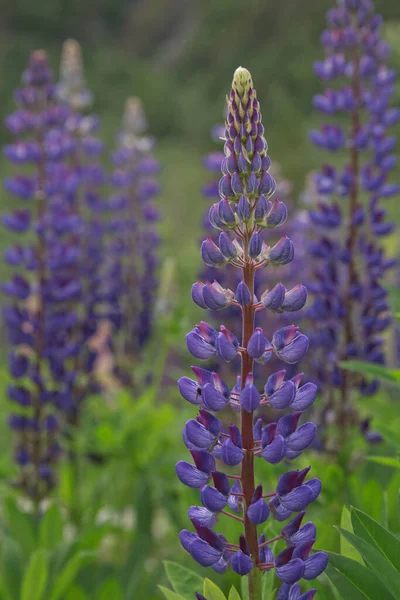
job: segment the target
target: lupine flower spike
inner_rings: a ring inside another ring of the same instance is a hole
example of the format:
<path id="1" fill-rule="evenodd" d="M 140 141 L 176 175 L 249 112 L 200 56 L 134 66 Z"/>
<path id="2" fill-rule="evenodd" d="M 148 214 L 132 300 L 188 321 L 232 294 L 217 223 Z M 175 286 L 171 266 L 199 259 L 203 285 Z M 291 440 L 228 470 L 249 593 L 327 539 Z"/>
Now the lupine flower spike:
<path id="1" fill-rule="evenodd" d="M 119 134 L 117 150 L 113 154 L 114 169 L 112 181 L 115 191 L 111 198 L 111 204 L 116 215 L 112 222 L 115 235 L 115 242 L 109 250 L 114 258 L 112 280 L 117 283 L 119 314 L 115 324 L 120 331 L 117 350 L 118 366 L 127 365 L 130 371 L 130 362 L 134 356 L 137 360 L 141 350 L 150 337 L 155 298 L 158 284 L 157 275 L 158 258 L 156 253 L 159 242 L 159 237 L 155 225 L 159 218 L 159 212 L 152 200 L 159 194 L 159 185 L 155 176 L 160 172 L 160 165 L 152 154 L 155 144 L 154 138 L 144 134 L 147 124 L 142 103 L 137 97 L 131 97 L 126 102 L 122 129 Z"/>
<path id="2" fill-rule="evenodd" d="M 389 128 L 400 120 L 400 108 L 390 107 L 396 75 L 386 64 L 391 49 L 380 37 L 381 16 L 374 14 L 372 0 L 339 0 L 337 6 L 328 12 L 328 27 L 321 35 L 326 57 L 314 65 L 315 74 L 327 85 L 336 84 L 314 97 L 313 105 L 330 120 L 320 129 L 311 132 L 311 139 L 317 147 L 333 152 L 347 152 L 347 161 L 343 169 L 326 164 L 313 178 L 314 194 L 318 202 L 317 209 L 310 212 L 311 225 L 321 233 L 311 244 L 310 253 L 316 261 L 315 278 L 307 285 L 314 299 L 309 314 L 314 331 L 311 337 L 313 370 L 317 375 L 322 388 L 329 397 L 323 412 L 332 419 L 332 411 L 340 430 L 361 422 L 351 403 L 351 391 L 357 389 L 365 396 L 373 394 L 378 386 L 377 381 L 368 382 L 341 369 L 338 361 L 357 359 L 381 364 L 385 362 L 383 334 L 390 324 L 386 290 L 383 286 L 383 278 L 394 261 L 386 257 L 381 240 L 393 231 L 394 224 L 387 221 L 382 201 L 399 194 L 400 186 L 389 182 L 389 173 L 397 165 L 393 151 L 397 140 L 389 134 Z M 361 424 L 362 429 L 368 439 L 375 441 L 378 437 Z M 331 116 L 344 115 L 340 125 L 333 123 Z M 345 129 L 346 117 L 349 123 Z"/>
<path id="3" fill-rule="evenodd" d="M 7 159 L 20 166 L 31 165 L 31 171 L 18 174 L 5 180 L 6 190 L 25 202 L 33 204 L 32 209 L 18 208 L 3 219 L 4 226 L 18 235 L 29 234 L 29 241 L 23 245 L 19 244 L 5 252 L 5 261 L 18 271 L 1 289 L 11 298 L 11 304 L 5 308 L 4 317 L 12 350 L 10 354 L 10 373 L 16 381 L 8 389 L 9 398 L 17 408 L 10 418 L 10 425 L 17 435 L 16 459 L 22 470 L 17 483 L 34 502 L 38 511 L 42 499 L 47 496 L 56 483 L 54 468 L 60 453 L 57 433 L 60 427 L 57 410 L 61 410 L 71 402 L 71 387 L 76 373 L 70 364 L 79 351 L 79 345 L 70 337 L 78 318 L 75 306 L 80 297 L 81 290 L 78 275 L 79 251 L 72 242 L 72 233 L 80 233 L 81 221 L 71 208 L 66 190 L 72 191 L 78 183 L 74 177 L 66 184 L 69 172 L 66 164 L 74 150 L 74 142 L 64 128 L 69 110 L 58 104 L 46 53 L 40 49 L 31 54 L 28 67 L 23 76 L 23 84 L 14 95 L 19 109 L 6 119 L 6 127 L 18 139 L 4 148 Z"/>
<path id="4" fill-rule="evenodd" d="M 218 330 L 202 320 L 187 336 L 187 345 L 193 357 L 205 360 L 217 357 L 227 362 L 240 360 L 242 372 L 231 389 L 217 373 L 196 366 L 192 367 L 195 378 L 183 377 L 178 383 L 181 396 L 199 408 L 198 416 L 185 424 L 183 437 L 192 457 L 191 461 L 179 461 L 175 468 L 182 484 L 199 489 L 202 506 L 191 506 L 189 516 L 195 531 L 184 530 L 179 534 L 182 545 L 198 563 L 223 573 L 229 566 L 240 575 L 248 575 L 250 600 L 261 598 L 260 584 L 261 574 L 273 569 L 283 584 L 280 594 L 296 593 L 298 580 L 316 578 L 325 568 L 328 556 L 323 552 L 311 553 L 316 528 L 311 523 L 300 528 L 305 508 L 320 494 L 321 484 L 318 479 L 307 479 L 309 468 L 300 471 L 292 470 L 281 475 L 275 488 L 266 490 L 255 481 L 254 462 L 256 456 L 272 464 L 299 456 L 314 440 L 316 428 L 312 423 L 299 424 L 301 411 L 312 404 L 316 395 L 316 386 L 312 383 L 300 386 L 301 374 L 286 380 L 284 370 L 271 374 L 261 392 L 255 384 L 253 374 L 255 361 L 265 366 L 274 354 L 288 364 L 296 364 L 307 352 L 308 340 L 294 324 L 281 328 L 268 339 L 261 328 L 255 327 L 255 313 L 278 301 L 281 308 L 301 307 L 307 298 L 305 290 L 288 291 L 283 285 L 265 303 L 255 295 L 255 275 L 264 267 L 289 264 L 294 256 L 294 244 L 285 234 L 271 246 L 263 238 L 264 230 L 281 225 L 285 219 L 281 216 L 275 219 L 276 203 L 269 200 L 275 189 L 275 182 L 269 171 L 270 164 L 259 105 L 249 72 L 241 67 L 236 70 L 228 100 L 224 155 L 221 167 L 223 175 L 219 185 L 220 201 L 210 209 L 210 221 L 220 232 L 217 243 L 209 238 L 202 243 L 201 254 L 206 264 L 214 267 L 235 266 L 242 275 L 235 289 L 227 289 L 218 284 L 198 282 L 193 288 L 193 298 L 199 304 L 216 310 L 232 304 L 240 309 L 242 329 L 239 337 L 222 324 Z M 271 544 L 257 528 L 270 518 L 282 521 L 292 518 L 276 539 L 285 541 L 287 547 L 273 556 Z M 244 532 L 235 545 L 214 530 L 219 520 L 226 517 L 241 521 Z M 264 426 L 256 414 L 260 407 L 269 405 L 288 412 L 277 421 Z M 215 414 L 229 406 L 240 414 L 240 427 L 232 423 L 227 429 Z M 240 474 L 232 475 L 230 467 L 237 467 Z M 221 464 L 230 468 L 228 474 L 221 470 Z"/>
<path id="5" fill-rule="evenodd" d="M 74 332 L 74 337 L 78 342 L 81 349 L 74 364 L 78 373 L 71 395 L 71 405 L 66 408 L 68 423 L 75 425 L 79 424 L 79 414 L 81 405 L 89 390 L 95 383 L 100 353 L 92 342 L 95 335 L 102 327 L 102 323 L 108 318 L 110 290 L 104 291 L 102 281 L 104 275 L 106 226 L 104 217 L 109 205 L 100 195 L 100 191 L 105 182 L 105 176 L 100 160 L 104 145 L 96 136 L 99 125 L 98 116 L 88 113 L 93 100 L 93 94 L 86 87 L 81 49 L 79 43 L 69 38 L 63 45 L 60 72 L 60 80 L 57 86 L 57 96 L 60 102 L 69 109 L 68 117 L 65 123 L 65 129 L 74 141 L 74 150 L 69 159 L 66 186 L 67 198 L 75 215 L 80 218 L 82 225 L 81 231 L 74 238 L 74 242 L 80 253 L 79 274 L 82 290 L 80 317 Z M 71 188 L 67 184 L 72 178 L 78 184 Z"/>

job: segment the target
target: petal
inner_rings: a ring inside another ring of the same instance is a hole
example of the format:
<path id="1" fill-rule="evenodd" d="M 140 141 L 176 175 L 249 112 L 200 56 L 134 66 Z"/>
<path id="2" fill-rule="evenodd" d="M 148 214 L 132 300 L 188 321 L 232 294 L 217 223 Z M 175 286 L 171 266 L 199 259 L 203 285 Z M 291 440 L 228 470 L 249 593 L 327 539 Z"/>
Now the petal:
<path id="1" fill-rule="evenodd" d="M 293 584 L 302 578 L 304 571 L 304 563 L 299 559 L 293 559 L 286 564 L 280 567 L 276 568 L 276 574 L 279 579 L 285 583 Z"/>
<path id="2" fill-rule="evenodd" d="M 296 488 L 281 498 L 282 505 L 287 509 L 292 512 L 296 512 L 301 511 L 312 501 L 312 493 L 311 489 L 307 485 L 303 485 L 297 488 Z"/>
<path id="3" fill-rule="evenodd" d="M 285 442 L 282 436 L 278 435 L 269 445 L 265 447 L 261 454 L 264 459 L 271 464 L 275 464 L 279 463 L 282 459 L 285 453 Z"/>
<path id="4" fill-rule="evenodd" d="M 324 552 L 316 552 L 305 561 L 305 570 L 303 575 L 304 579 L 309 580 L 313 579 L 319 576 L 325 569 L 327 565 L 328 561 L 328 555 Z"/>
<path id="5" fill-rule="evenodd" d="M 215 526 L 217 522 L 217 518 L 215 514 L 204 507 L 200 506 L 191 506 L 188 511 L 188 515 L 190 520 L 194 520 L 199 522 L 202 526 L 211 528 Z"/>
<path id="6" fill-rule="evenodd" d="M 190 543 L 189 548 L 190 553 L 193 558 L 200 564 L 205 567 L 211 566 L 215 564 L 219 560 L 221 556 L 221 552 L 212 547 L 208 543 L 196 536 Z"/>
<path id="7" fill-rule="evenodd" d="M 268 506 L 261 497 L 258 501 L 250 505 L 247 511 L 248 519 L 254 524 L 258 525 L 264 523 L 268 518 L 270 514 L 270 510 Z"/>
<path id="8" fill-rule="evenodd" d="M 187 422 L 185 426 L 186 439 L 191 443 L 197 447 L 206 449 L 210 447 L 215 441 L 216 437 L 210 432 L 201 424 L 197 420 L 192 419 Z"/>
<path id="9" fill-rule="evenodd" d="M 198 469 L 192 464 L 185 461 L 179 461 L 176 465 L 176 472 L 180 481 L 189 487 L 194 488 L 200 488 L 207 483 L 209 479 L 209 475 L 203 472 Z"/>
<path id="10" fill-rule="evenodd" d="M 241 576 L 248 575 L 251 571 L 253 567 L 253 562 L 250 556 L 246 555 L 240 550 L 233 555 L 231 562 L 232 569 Z"/>
<path id="11" fill-rule="evenodd" d="M 215 389 L 215 387 L 208 382 L 202 389 L 201 397 L 205 407 L 216 412 L 221 410 L 227 406 L 228 402 L 224 395 L 222 393 Z"/>
<path id="12" fill-rule="evenodd" d="M 197 382 L 185 376 L 178 380 L 178 387 L 181 394 L 183 398 L 192 404 L 198 405 L 202 403 L 201 390 Z"/>
<path id="13" fill-rule="evenodd" d="M 201 491 L 200 497 L 202 502 L 207 509 L 213 512 L 218 512 L 224 509 L 227 503 L 227 496 L 225 496 L 214 487 L 210 486 L 205 486 Z"/>
<path id="14" fill-rule="evenodd" d="M 201 336 L 197 331 L 193 330 L 187 334 L 186 339 L 187 347 L 189 351 L 194 357 L 202 360 L 206 360 L 210 358 L 215 355 L 216 351 L 214 347 L 210 343 L 206 342 L 202 336 Z"/>
<path id="15" fill-rule="evenodd" d="M 293 410 L 298 411 L 302 411 L 306 409 L 313 404 L 315 400 L 317 392 L 317 386 L 310 382 L 305 384 L 297 390 L 294 400 L 290 407 Z"/>
<path id="16" fill-rule="evenodd" d="M 293 382 L 289 380 L 284 383 L 279 389 L 268 398 L 269 401 L 272 406 L 277 409 L 284 409 L 291 405 L 295 398 L 296 392 L 296 388 Z"/>
<path id="17" fill-rule="evenodd" d="M 297 452 L 302 451 L 308 447 L 314 440 L 317 432 L 317 427 L 314 423 L 308 422 L 299 427 L 297 430 L 286 438 L 286 446 L 289 450 Z"/>

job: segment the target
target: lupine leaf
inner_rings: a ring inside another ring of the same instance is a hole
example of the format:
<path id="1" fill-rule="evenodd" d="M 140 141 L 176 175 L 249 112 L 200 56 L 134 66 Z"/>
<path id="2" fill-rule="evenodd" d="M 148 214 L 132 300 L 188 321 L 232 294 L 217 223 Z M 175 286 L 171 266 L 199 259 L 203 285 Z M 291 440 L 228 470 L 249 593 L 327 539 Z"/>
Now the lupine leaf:
<path id="1" fill-rule="evenodd" d="M 5 537 L 2 541 L 0 567 L 0 575 L 3 586 L 3 592 L 7 600 L 13 600 L 19 596 L 21 577 L 21 572 L 23 561 L 23 556 L 20 546 L 13 538 Z"/>
<path id="2" fill-rule="evenodd" d="M 58 543 L 62 540 L 63 534 L 63 521 L 59 510 L 57 506 L 53 504 L 46 512 L 40 524 L 39 537 L 41 547 L 52 551 Z"/>
<path id="3" fill-rule="evenodd" d="M 228 600 L 241 600 L 240 596 L 235 587 L 232 587 L 230 590 Z"/>
<path id="4" fill-rule="evenodd" d="M 96 593 L 96 600 L 123 600 L 123 591 L 120 582 L 115 578 L 111 577 L 104 581 Z"/>
<path id="5" fill-rule="evenodd" d="M 272 572 L 267 572 L 262 575 L 262 600 L 268 600 L 270 597 L 273 591 L 274 581 L 274 573 Z"/>
<path id="6" fill-rule="evenodd" d="M 343 361 L 339 363 L 341 368 L 362 374 L 370 378 L 375 378 L 387 383 L 389 383 L 398 386 L 400 385 L 400 369 L 394 369 L 372 363 L 355 360 L 353 361 Z"/>
<path id="7" fill-rule="evenodd" d="M 379 424 L 380 425 L 376 428 L 382 436 L 386 442 L 400 449 L 400 433 L 397 431 L 393 431 L 389 428 L 383 425 Z"/>
<path id="8" fill-rule="evenodd" d="M 344 536 L 340 536 L 340 549 L 341 555 L 346 557 L 351 558 L 361 563 L 363 563 L 362 559 L 359 553 L 347 540 Z M 342 510 L 341 521 L 341 528 L 347 531 L 353 532 L 353 528 L 351 519 L 351 515 L 349 510 L 345 505 Z"/>
<path id="9" fill-rule="evenodd" d="M 43 596 L 48 578 L 48 563 L 46 553 L 46 551 L 42 549 L 37 549 L 32 555 L 30 560 L 22 582 L 21 596 L 21 600 L 41 600 Z"/>
<path id="10" fill-rule="evenodd" d="M 203 593 L 207 600 L 226 600 L 225 596 L 218 586 L 210 580 L 206 578 L 204 581 L 203 592 Z"/>
<path id="11" fill-rule="evenodd" d="M 20 544 L 21 548 L 27 556 L 31 555 L 35 550 L 37 546 L 35 536 L 34 526 L 30 515 L 23 513 L 17 506 L 14 499 L 10 497 L 6 499 L 6 516 L 14 539 Z"/>
<path id="12" fill-rule="evenodd" d="M 379 553 L 376 549 L 363 539 L 342 529 L 338 528 L 341 534 L 345 536 L 358 550 L 369 567 L 383 583 L 387 590 L 396 595 L 400 589 L 400 574 L 386 558 Z"/>
<path id="13" fill-rule="evenodd" d="M 180 594 L 187 600 L 193 600 L 194 594 L 203 588 L 203 578 L 193 571 L 175 562 L 165 560 L 164 565 L 167 577 L 173 589 L 176 593 Z"/>
<path id="14" fill-rule="evenodd" d="M 90 600 L 89 596 L 86 593 L 80 586 L 75 586 L 74 584 L 69 590 L 65 597 L 65 600 Z M 113 600 L 117 600 L 119 599 L 117 597 L 114 599 L 114 596 L 109 596 L 108 598 Z"/>
<path id="15" fill-rule="evenodd" d="M 378 456 L 371 456 L 367 457 L 367 461 L 368 460 L 384 466 L 392 467 L 398 469 L 400 469 L 400 460 L 396 458 L 392 457 Z"/>
<path id="16" fill-rule="evenodd" d="M 159 588 L 162 592 L 166 598 L 168 600 L 185 600 L 183 597 L 177 594 L 173 591 L 160 585 L 159 584 Z"/>
<path id="17" fill-rule="evenodd" d="M 325 572 L 340 593 L 343 600 L 365 600 L 369 597 L 359 590 L 340 572 L 332 566 L 329 562 Z"/>
<path id="18" fill-rule="evenodd" d="M 380 524 L 365 513 L 357 509 L 353 508 L 351 514 L 354 533 L 376 548 L 393 566 L 398 571 L 400 571 L 400 540 Z"/>
<path id="19" fill-rule="evenodd" d="M 379 579 L 371 569 L 353 560 L 328 551 L 330 565 L 338 570 L 353 586 L 369 600 L 397 600 L 388 591 Z M 344 600 L 350 600 L 351 596 L 347 596 Z"/>
<path id="20" fill-rule="evenodd" d="M 247 576 L 243 576 L 242 578 L 241 576 L 241 591 L 242 599 L 245 600 L 249 600 L 248 583 L 248 578 Z"/>
<path id="21" fill-rule="evenodd" d="M 93 560 L 94 554 L 90 552 L 79 552 L 71 557 L 65 566 L 58 575 L 48 600 L 60 600 L 74 581 L 79 571 L 84 565 Z"/>

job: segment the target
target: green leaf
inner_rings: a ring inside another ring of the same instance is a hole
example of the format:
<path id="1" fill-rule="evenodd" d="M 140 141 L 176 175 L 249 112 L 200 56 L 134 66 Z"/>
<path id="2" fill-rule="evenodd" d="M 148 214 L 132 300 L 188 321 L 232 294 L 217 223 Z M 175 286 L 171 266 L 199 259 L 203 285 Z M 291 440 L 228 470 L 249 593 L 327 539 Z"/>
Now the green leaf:
<path id="1" fill-rule="evenodd" d="M 245 600 L 249 600 L 248 582 L 248 578 L 247 576 L 243 576 L 240 581 L 241 583 L 241 591 L 242 599 Z"/>
<path id="2" fill-rule="evenodd" d="M 37 549 L 32 555 L 30 560 L 22 582 L 21 596 L 21 600 L 39 600 L 43 597 L 48 577 L 48 564 L 46 551 L 42 549 Z"/>
<path id="3" fill-rule="evenodd" d="M 65 600 L 90 600 L 89 596 L 87 594 L 80 586 L 74 585 L 69 589 L 69 590 L 65 597 Z M 109 600 L 114 600 L 114 597 L 109 597 Z M 120 600 L 117 597 L 116 600 Z"/>
<path id="4" fill-rule="evenodd" d="M 30 556 L 35 550 L 37 546 L 33 521 L 30 515 L 24 513 L 18 508 L 14 499 L 10 497 L 6 499 L 5 506 L 7 520 L 11 530 L 13 538 L 18 542 L 26 556 Z"/>
<path id="5" fill-rule="evenodd" d="M 159 588 L 162 592 L 166 598 L 168 600 L 185 600 L 183 597 L 177 594 L 173 591 L 166 588 L 160 585 L 159 584 Z"/>
<path id="6" fill-rule="evenodd" d="M 346 537 L 351 544 L 358 550 L 369 567 L 376 575 L 390 592 L 396 595 L 400 589 L 400 574 L 386 558 L 379 553 L 376 549 L 363 539 L 351 533 L 339 528 L 340 533 Z"/>
<path id="7" fill-rule="evenodd" d="M 395 447 L 400 449 L 400 434 L 398 431 L 394 431 L 387 427 L 381 424 L 380 423 L 378 427 L 377 428 L 384 439 L 385 441 Z"/>
<path id="8" fill-rule="evenodd" d="M 338 364 L 344 369 L 359 373 L 369 378 L 378 379 L 382 381 L 396 386 L 400 386 L 400 369 L 394 369 L 372 363 L 354 360 L 355 361 L 343 361 Z"/>
<path id="9" fill-rule="evenodd" d="M 228 600 L 241 600 L 240 596 L 235 587 L 231 586 L 233 587 L 230 589 Z"/>
<path id="10" fill-rule="evenodd" d="M 103 582 L 96 594 L 96 600 L 123 600 L 123 590 L 119 582 L 116 578 L 111 577 Z"/>
<path id="11" fill-rule="evenodd" d="M 328 552 L 330 565 L 338 570 L 360 593 L 364 594 L 365 598 L 369 600 L 397 600 L 387 590 L 378 577 L 370 569 L 354 560 L 344 557 L 332 552 Z M 347 596 L 344 600 L 350 600 L 351 596 Z"/>
<path id="12" fill-rule="evenodd" d="M 389 525 L 389 501 L 388 492 L 384 490 L 383 495 L 382 501 L 381 520 L 381 524 L 387 529 Z"/>
<path id="13" fill-rule="evenodd" d="M 400 571 L 400 540 L 380 524 L 365 513 L 352 507 L 352 521 L 355 533 L 377 549 L 392 565 L 398 571 Z"/>
<path id="14" fill-rule="evenodd" d="M 79 552 L 71 557 L 65 566 L 58 575 L 48 600 L 59 600 L 68 590 L 74 581 L 80 569 L 92 560 L 95 554 L 87 552 Z"/>
<path id="15" fill-rule="evenodd" d="M 52 505 L 46 512 L 40 524 L 39 535 L 40 547 L 50 550 L 53 550 L 60 541 L 62 541 L 63 535 L 63 520 L 60 511 L 56 505 Z"/>
<path id="16" fill-rule="evenodd" d="M 341 555 L 346 557 L 351 558 L 361 563 L 363 562 L 361 557 L 359 553 L 347 540 L 344 536 L 340 536 L 340 549 Z M 353 532 L 353 528 L 351 520 L 351 515 L 349 510 L 345 505 L 342 510 L 341 521 L 341 528 L 347 531 Z"/>
<path id="17" fill-rule="evenodd" d="M 376 456 L 368 456 L 367 459 L 368 460 L 384 466 L 392 467 L 398 469 L 400 469 L 400 461 L 396 458 L 392 457 Z"/>
<path id="18" fill-rule="evenodd" d="M 262 576 L 262 600 L 268 600 L 271 595 L 273 591 L 274 581 L 274 573 L 272 572 L 265 572 Z"/>
<path id="19" fill-rule="evenodd" d="M 193 571 L 175 562 L 165 560 L 164 565 L 167 577 L 174 591 L 188 600 L 193 600 L 195 592 L 199 592 L 203 587 L 203 578 Z"/>
<path id="20" fill-rule="evenodd" d="M 207 578 L 204 581 L 203 593 L 207 600 L 226 600 L 226 597 L 217 585 Z"/>
<path id="21" fill-rule="evenodd" d="M 329 562 L 325 572 L 342 596 L 343 600 L 351 599 L 352 600 L 365 600 L 369 597 L 363 593 L 356 588 L 349 580 L 330 564 Z"/>
<path id="22" fill-rule="evenodd" d="M 3 592 L 7 600 L 13 600 L 19 597 L 22 574 L 23 555 L 19 544 L 13 539 L 7 536 L 2 540 L 0 567 L 0 575 L 3 586 Z"/>

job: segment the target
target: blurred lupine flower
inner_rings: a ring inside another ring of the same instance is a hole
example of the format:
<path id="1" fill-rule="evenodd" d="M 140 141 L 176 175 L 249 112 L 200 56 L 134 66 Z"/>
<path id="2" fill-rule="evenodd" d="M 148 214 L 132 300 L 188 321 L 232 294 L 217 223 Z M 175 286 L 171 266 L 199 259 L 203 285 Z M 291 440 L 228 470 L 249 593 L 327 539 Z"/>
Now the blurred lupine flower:
<path id="1" fill-rule="evenodd" d="M 82 287 L 82 303 L 79 322 L 75 331 L 75 337 L 80 341 L 80 351 L 76 366 L 80 374 L 80 380 L 75 382 L 73 397 L 74 402 L 68 414 L 71 423 L 76 423 L 79 418 L 79 407 L 84 399 L 89 388 L 96 384 L 96 376 L 100 360 L 99 346 L 91 342 L 98 332 L 106 330 L 112 307 L 116 300 L 112 293 L 112 288 L 105 279 L 107 223 L 105 218 L 110 207 L 107 200 L 102 197 L 101 190 L 106 182 L 106 178 L 100 159 L 104 146 L 96 136 L 99 125 L 99 118 L 92 114 L 87 114 L 93 99 L 92 93 L 86 88 L 80 44 L 74 40 L 67 40 L 63 46 L 60 71 L 60 80 L 57 86 L 57 95 L 60 101 L 70 109 L 64 126 L 75 143 L 69 162 L 70 171 L 68 175 L 70 179 L 74 178 L 74 185 L 70 187 L 68 196 L 74 215 L 78 215 L 83 225 L 80 234 L 74 237 L 74 241 L 80 251 L 79 274 Z"/>
<path id="2" fill-rule="evenodd" d="M 6 181 L 6 189 L 24 201 L 35 202 L 31 209 L 16 209 L 12 215 L 3 219 L 4 225 L 18 235 L 28 234 L 25 242 L 17 245 L 5 253 L 5 261 L 18 271 L 2 288 L 12 301 L 3 311 L 11 350 L 9 365 L 11 375 L 17 381 L 9 386 L 8 395 L 19 409 L 10 416 L 9 423 L 17 435 L 16 460 L 22 469 L 17 483 L 34 502 L 37 510 L 41 500 L 46 497 L 56 482 L 53 467 L 60 454 L 58 435 L 60 424 L 58 411 L 67 409 L 71 402 L 71 390 L 76 374 L 74 362 L 80 348 L 72 334 L 79 317 L 75 307 L 81 296 L 81 284 L 77 276 L 80 254 L 73 242 L 73 236 L 81 232 L 81 221 L 72 208 L 69 197 L 78 183 L 68 163 L 75 149 L 75 141 L 64 128 L 69 111 L 58 103 L 47 56 L 43 50 L 37 50 L 31 54 L 28 67 L 23 76 L 23 84 L 14 92 L 18 110 L 6 119 L 6 126 L 17 140 L 5 147 L 5 155 L 13 162 L 24 167 L 24 175 L 17 174 Z M 31 164 L 29 175 L 25 168 Z"/>
<path id="3" fill-rule="evenodd" d="M 306 479 L 309 468 L 282 474 L 275 489 L 264 493 L 261 485 L 255 486 L 254 460 L 257 455 L 272 464 L 298 456 L 313 442 L 317 428 L 311 423 L 299 424 L 302 410 L 312 404 L 316 395 L 316 385 L 309 383 L 300 387 L 301 374 L 285 379 L 286 370 L 271 373 L 261 393 L 253 379 L 254 360 L 264 365 L 275 355 L 289 364 L 296 363 L 307 353 L 308 339 L 293 325 L 282 327 L 268 338 L 260 327 L 255 327 L 255 314 L 266 307 L 254 293 L 255 272 L 272 264 L 287 263 L 293 259 L 293 243 L 286 236 L 271 249 L 263 239 L 263 230 L 272 226 L 269 216 L 277 205 L 268 198 L 275 190 L 275 182 L 269 171 L 270 164 L 259 105 L 249 72 L 241 67 L 236 70 L 228 100 L 224 155 L 221 166 L 220 199 L 210 210 L 210 220 L 221 232 L 217 241 L 205 240 L 202 245 L 202 256 L 206 263 L 234 268 L 241 274 L 232 290 L 219 283 L 196 283 L 192 291 L 194 301 L 204 308 L 217 309 L 231 305 L 239 309 L 243 331 L 237 336 L 222 324 L 218 329 L 202 321 L 187 335 L 187 348 L 197 358 L 205 360 L 218 356 L 224 361 L 241 360 L 240 375 L 232 390 L 217 373 L 196 366 L 192 367 L 195 378 L 183 377 L 178 382 L 180 393 L 188 402 L 199 407 L 199 415 L 186 423 L 182 437 L 192 456 L 192 461 L 179 461 L 176 466 L 177 475 L 183 484 L 200 490 L 201 506 L 192 506 L 188 513 L 195 531 L 183 530 L 180 534 L 181 544 L 196 561 L 221 573 L 230 565 L 239 575 L 249 575 L 249 599 L 260 598 L 260 573 L 273 569 L 284 584 L 281 594 L 297 594 L 299 580 L 316 578 L 325 568 L 328 556 L 322 552 L 310 554 L 315 538 L 315 528 L 312 522 L 300 528 L 304 510 L 320 494 L 321 484 L 318 479 Z M 302 286 L 289 293 L 283 286 L 273 295 L 272 310 L 284 310 L 285 301 L 289 311 L 302 305 L 306 293 Z M 230 543 L 223 535 L 215 532 L 214 527 L 222 515 L 241 521 L 245 530 L 237 545 Z M 294 514 L 299 512 L 272 541 L 258 535 L 257 526 L 271 518 L 283 522 Z M 264 427 L 262 419 L 255 419 L 255 414 L 261 407 L 271 405 L 276 409 L 292 411 Z M 228 406 L 240 413 L 240 428 L 233 423 L 227 427 L 215 414 Z M 240 466 L 240 475 L 226 474 L 217 468 L 217 461 L 229 467 Z M 288 547 L 274 557 L 270 543 L 283 539 Z M 285 220 L 279 217 L 277 225 Z"/>
<path id="4" fill-rule="evenodd" d="M 385 255 L 382 239 L 393 231 L 394 224 L 387 221 L 382 201 L 399 194 L 400 186 L 389 182 L 389 174 L 397 162 L 393 151 L 397 140 L 389 134 L 389 128 L 400 120 L 400 108 L 390 108 L 396 74 L 386 64 L 391 49 L 380 37 L 381 16 L 374 14 L 372 0 L 343 0 L 327 14 L 328 27 L 321 36 L 326 58 L 314 64 L 315 74 L 328 86 L 333 81 L 335 86 L 314 97 L 314 107 L 328 117 L 340 115 L 342 125 L 324 124 L 321 131 L 311 131 L 310 138 L 317 146 L 332 151 L 347 152 L 347 161 L 342 169 L 326 164 L 313 177 L 308 194 L 318 207 L 308 213 L 312 230 L 317 232 L 309 248 L 315 266 L 313 279 L 308 282 L 308 288 L 314 299 L 308 314 L 311 324 L 311 368 L 327 397 L 324 412 L 326 423 L 333 420 L 341 428 L 361 422 L 351 403 L 351 390 L 358 389 L 362 395 L 369 396 L 377 391 L 378 381 L 368 382 L 341 369 L 339 361 L 357 359 L 381 364 L 385 363 L 383 334 L 390 324 L 389 309 L 383 279 L 387 270 L 396 263 Z"/>
<path id="5" fill-rule="evenodd" d="M 159 185 L 155 177 L 160 171 L 159 164 L 152 154 L 155 143 L 154 139 L 143 134 L 146 127 L 146 121 L 142 104 L 138 98 L 131 97 L 126 101 L 122 129 L 118 136 L 118 147 L 113 156 L 114 170 L 111 181 L 116 191 L 109 201 L 116 215 L 111 224 L 115 238 L 110 251 L 112 258 L 112 277 L 117 293 L 117 307 L 115 324 L 119 331 L 117 354 L 118 366 L 123 367 L 127 358 L 137 357 L 151 334 L 155 298 L 158 285 L 157 272 L 158 261 L 157 252 L 159 241 L 156 224 L 159 219 L 159 212 L 152 200 L 159 194 Z"/>

